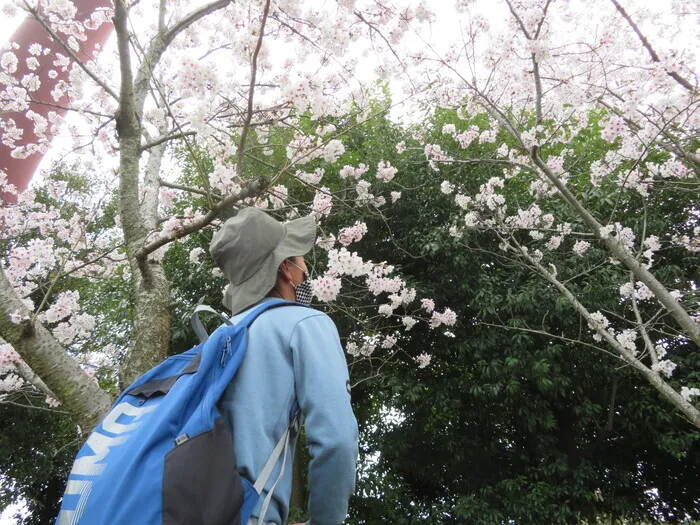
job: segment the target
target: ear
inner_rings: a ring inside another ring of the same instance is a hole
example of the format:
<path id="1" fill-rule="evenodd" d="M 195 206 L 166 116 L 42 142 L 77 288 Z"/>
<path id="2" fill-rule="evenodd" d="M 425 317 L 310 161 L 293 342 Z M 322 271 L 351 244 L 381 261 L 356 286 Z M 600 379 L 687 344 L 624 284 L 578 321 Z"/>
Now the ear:
<path id="1" fill-rule="evenodd" d="M 291 272 L 287 263 L 287 260 L 283 260 L 280 264 L 278 268 L 278 275 L 282 277 L 287 281 L 291 280 Z"/>

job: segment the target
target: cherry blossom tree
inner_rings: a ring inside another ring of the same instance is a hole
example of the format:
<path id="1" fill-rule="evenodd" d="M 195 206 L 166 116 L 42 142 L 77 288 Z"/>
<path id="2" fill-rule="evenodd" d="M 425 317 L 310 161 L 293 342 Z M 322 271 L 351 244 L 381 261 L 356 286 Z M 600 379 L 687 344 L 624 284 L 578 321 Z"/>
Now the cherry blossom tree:
<path id="1" fill-rule="evenodd" d="M 684 221 L 648 232 L 644 211 L 659 195 L 698 190 L 698 128 L 700 112 L 695 38 L 689 36 L 698 13 L 686 13 L 687 5 L 679 1 L 659 15 L 630 2 L 627 10 L 618 0 L 564 4 L 543 0 L 504 0 L 499 9 L 476 2 L 462 2 L 463 15 L 459 37 L 444 51 L 424 40 L 420 49 L 394 52 L 408 54 L 412 69 L 423 79 L 417 86 L 427 88 L 426 105 L 458 109 L 459 121 L 443 126 L 442 137 L 429 142 L 418 132 L 409 143 L 397 144 L 397 150 L 421 148 L 430 166 L 447 174 L 441 191 L 455 194 L 456 214 L 450 232 L 458 238 L 468 229 L 489 230 L 500 237 L 502 249 L 515 257 L 559 291 L 587 324 L 594 340 L 603 343 L 628 365 L 633 367 L 696 427 L 700 427 L 700 413 L 692 398 L 700 393 L 694 383 L 673 389 L 668 382 L 676 366 L 668 350 L 676 339 L 700 344 L 697 282 L 678 283 L 675 290 L 659 280 L 653 258 L 665 246 L 682 246 L 695 258 L 699 248 L 698 201 L 686 208 Z M 629 302 L 629 316 L 612 321 L 592 305 L 583 305 L 567 283 L 576 278 L 547 263 L 548 252 L 559 249 L 572 234 L 580 238 L 569 247 L 580 256 L 594 244 L 607 251 L 609 265 L 627 269 L 629 281 L 620 287 L 620 301 Z M 599 191 L 606 192 L 614 204 L 634 194 L 641 213 L 638 221 L 626 225 L 616 220 L 616 204 L 607 217 L 594 216 L 588 203 Z M 500 169 L 475 192 L 467 194 L 462 165 L 485 163 Z M 573 146 L 579 138 L 597 132 L 608 145 L 601 152 L 579 152 Z M 528 183 L 531 191 L 525 202 L 507 203 L 502 188 Z M 471 158 L 470 145 L 501 144 L 488 158 Z M 655 301 L 660 311 L 645 318 L 638 305 L 643 301 Z M 553 205 L 554 201 L 567 204 L 564 210 Z M 507 22 L 496 25 L 499 15 Z"/>

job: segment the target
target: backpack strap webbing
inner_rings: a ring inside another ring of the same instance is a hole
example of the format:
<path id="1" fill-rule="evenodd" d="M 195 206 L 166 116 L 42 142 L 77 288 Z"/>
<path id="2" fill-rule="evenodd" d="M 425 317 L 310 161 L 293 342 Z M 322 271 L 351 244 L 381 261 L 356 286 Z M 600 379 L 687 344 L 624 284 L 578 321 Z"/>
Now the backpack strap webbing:
<path id="1" fill-rule="evenodd" d="M 197 336 L 202 343 L 208 340 L 209 336 L 200 319 L 200 313 L 204 312 L 213 314 L 217 317 L 224 323 L 228 325 L 232 325 L 232 322 L 225 316 L 216 311 L 211 306 L 200 304 L 194 309 L 191 319 L 191 324 Z"/>
<path id="2" fill-rule="evenodd" d="M 282 465 L 278 477 L 270 489 L 263 502 L 258 520 L 263 522 L 273 494 L 276 487 L 284 475 L 285 468 L 289 443 L 292 437 L 298 433 L 302 420 L 301 410 L 297 410 L 291 422 L 281 437 L 254 484 L 254 488 L 258 494 L 261 494 L 280 456 L 283 455 Z"/>

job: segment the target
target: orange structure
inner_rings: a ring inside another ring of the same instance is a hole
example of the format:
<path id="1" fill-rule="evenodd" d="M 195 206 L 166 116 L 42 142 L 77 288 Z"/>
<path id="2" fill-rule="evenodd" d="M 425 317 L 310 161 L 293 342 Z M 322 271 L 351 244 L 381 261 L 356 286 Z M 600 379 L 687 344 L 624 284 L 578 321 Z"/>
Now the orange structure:
<path id="1" fill-rule="evenodd" d="M 10 45 L 17 44 L 18 49 L 11 49 L 18 58 L 17 71 L 12 75 L 19 80 L 29 73 L 37 74 L 41 82 L 40 88 L 32 94 L 32 101 L 29 109 L 46 118 L 51 110 L 64 117 L 70 102 L 65 93 L 58 101 L 50 94 L 59 81 L 69 82 L 68 67 L 65 72 L 52 64 L 57 53 L 68 55 L 60 44 L 50 35 L 34 17 L 28 15 L 8 41 Z M 0 169 L 7 174 L 8 182 L 15 185 L 19 191 L 25 190 L 43 156 L 43 153 L 36 152 L 23 159 L 12 157 L 10 148 L 0 143 Z M 80 49 L 75 53 L 78 59 L 86 61 L 91 60 L 104 45 L 113 30 L 112 23 L 104 23 L 94 30 L 85 30 L 86 40 L 80 42 Z M 23 134 L 17 145 L 33 144 L 37 142 L 33 121 L 26 117 L 25 111 L 0 115 L 3 120 L 13 119 L 18 127 L 24 130 Z M 73 0 L 77 13 L 74 20 L 82 22 L 89 19 L 96 9 L 112 7 L 108 0 Z M 34 43 L 41 45 L 42 49 L 50 48 L 51 54 L 38 56 L 39 66 L 31 72 L 26 60 L 32 56 L 28 48 Z M 48 77 L 51 70 L 57 71 L 56 78 Z"/>

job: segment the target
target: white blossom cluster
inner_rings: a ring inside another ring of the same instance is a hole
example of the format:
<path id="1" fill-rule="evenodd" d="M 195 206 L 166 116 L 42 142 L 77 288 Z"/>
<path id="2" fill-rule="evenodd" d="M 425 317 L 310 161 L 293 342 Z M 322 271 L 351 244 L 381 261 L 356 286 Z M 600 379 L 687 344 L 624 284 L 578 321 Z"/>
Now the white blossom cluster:
<path id="1" fill-rule="evenodd" d="M 0 207 L 0 222 L 4 225 L 0 238 L 15 240 L 5 260 L 0 263 L 14 290 L 22 300 L 25 311 L 14 311 L 9 318 L 16 323 L 23 322 L 38 307 L 29 296 L 44 287 L 50 289 L 50 279 L 58 273 L 80 277 L 109 277 L 124 264 L 124 257 L 116 253 L 111 253 L 110 257 L 99 257 L 105 253 L 110 253 L 121 240 L 117 230 L 104 228 L 96 233 L 89 233 L 89 223 L 101 217 L 98 196 L 96 201 L 91 194 L 69 192 L 66 182 L 49 180 L 44 183 L 45 194 L 58 203 L 71 203 L 78 211 L 64 219 L 56 205 L 47 204 L 37 199 L 37 192 L 28 189 L 18 196 L 16 204 Z M 67 345 L 88 339 L 96 324 L 95 318 L 82 310 L 79 303 L 80 297 L 78 291 L 64 291 L 54 295 L 36 318 L 46 325 L 60 343 Z M 15 241 L 27 237 L 26 243 Z"/>
<path id="2" fill-rule="evenodd" d="M 300 165 L 308 163 L 316 159 L 322 159 L 329 163 L 334 163 L 344 154 L 345 148 L 341 140 L 337 139 L 333 139 L 327 142 L 323 141 L 322 137 L 318 137 L 314 140 L 312 137 L 305 135 L 297 135 L 286 147 L 287 156 L 291 163 L 296 165 Z"/>
<path id="3" fill-rule="evenodd" d="M 358 179 L 365 173 L 368 171 L 369 167 L 361 162 L 357 168 L 347 165 L 342 168 L 339 173 L 341 178 L 344 179 L 351 177 Z"/>
<path id="4" fill-rule="evenodd" d="M 317 219 L 321 217 L 330 215 L 332 208 L 332 195 L 329 189 L 325 186 L 317 190 L 316 190 L 311 209 L 311 215 Z"/>
<path id="5" fill-rule="evenodd" d="M 396 315 L 398 309 L 407 310 L 416 299 L 416 290 L 407 286 L 406 282 L 398 276 L 391 276 L 394 268 L 386 263 L 376 264 L 370 261 L 364 261 L 357 253 L 348 251 L 346 247 L 334 248 L 336 240 L 343 246 L 361 239 L 368 229 L 364 223 L 357 222 L 352 226 L 340 229 L 337 236 L 330 234 L 318 240 L 317 244 L 328 250 L 328 264 L 326 272 L 322 275 L 313 279 L 312 284 L 315 297 L 322 302 L 331 302 L 337 300 L 342 290 L 343 278 L 356 278 L 362 281 L 365 289 L 375 297 L 386 294 L 387 302 L 379 304 L 377 311 L 380 317 L 390 317 Z M 415 324 L 424 319 L 431 328 L 454 325 L 458 319 L 456 313 L 448 308 L 441 312 L 435 311 L 435 302 L 428 298 L 421 298 L 419 307 L 432 316 L 427 319 L 419 315 L 402 315 L 400 319 L 405 331 L 411 330 Z M 347 343 L 346 350 L 352 357 L 369 357 L 379 348 L 388 349 L 397 344 L 397 335 L 386 335 L 383 340 L 369 339 Z"/>
<path id="6" fill-rule="evenodd" d="M 639 353 L 637 349 L 636 342 L 638 335 L 637 330 L 633 329 L 624 329 L 618 332 L 610 326 L 610 321 L 599 311 L 590 314 L 589 324 L 589 328 L 595 331 L 593 338 L 598 342 L 602 341 L 603 337 L 599 332 L 606 331 L 613 336 L 624 352 L 633 358 L 637 357 Z M 659 345 L 654 349 L 656 361 L 651 367 L 653 371 L 670 378 L 677 367 L 677 363 L 665 358 L 667 353 L 665 349 Z"/>
<path id="7" fill-rule="evenodd" d="M 388 182 L 392 180 L 396 174 L 398 170 L 397 168 L 392 166 L 389 162 L 380 161 L 377 167 L 376 179 Z"/>
<path id="8" fill-rule="evenodd" d="M 454 159 L 443 151 L 441 146 L 438 144 L 427 144 L 424 148 L 425 157 L 428 161 L 430 167 L 435 171 L 439 171 L 438 164 L 447 164 L 452 163 Z"/>
<path id="9" fill-rule="evenodd" d="M 691 387 L 683 386 L 680 393 L 683 398 L 687 401 L 691 401 L 692 396 L 693 397 L 700 396 L 700 388 Z"/>
<path id="10" fill-rule="evenodd" d="M 324 168 L 320 167 L 315 169 L 312 173 L 308 173 L 301 170 L 299 170 L 295 173 L 295 177 L 303 182 L 308 184 L 315 185 L 319 184 L 325 172 Z"/>

